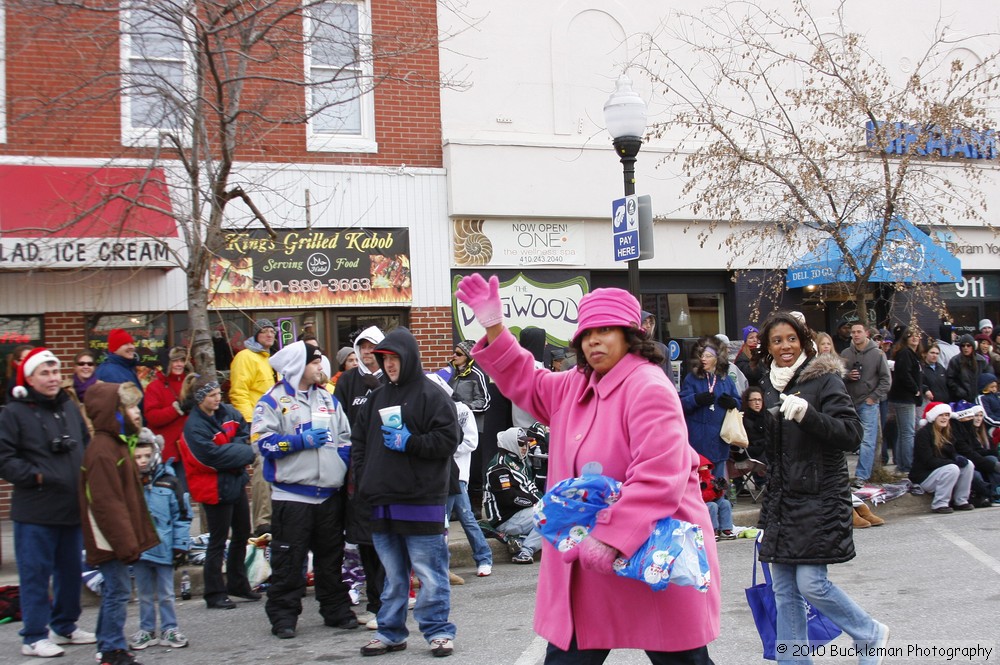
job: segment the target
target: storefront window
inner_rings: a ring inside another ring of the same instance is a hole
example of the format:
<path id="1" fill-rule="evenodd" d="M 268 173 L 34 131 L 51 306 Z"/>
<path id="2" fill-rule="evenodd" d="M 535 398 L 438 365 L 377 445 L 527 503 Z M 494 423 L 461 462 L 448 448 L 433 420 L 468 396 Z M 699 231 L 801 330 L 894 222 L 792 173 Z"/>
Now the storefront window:
<path id="1" fill-rule="evenodd" d="M 12 355 L 15 348 L 20 345 L 43 346 L 43 317 L 37 316 L 0 316 L 0 357 L 3 363 L 3 375 L 0 382 L 4 387 L 4 391 L 13 382 L 16 373 L 12 361 Z"/>
<path id="2" fill-rule="evenodd" d="M 642 294 L 642 309 L 654 314 L 657 324 L 653 335 L 660 341 L 673 338 L 695 338 L 705 335 L 714 335 L 724 330 L 723 314 L 724 300 L 722 294 L 688 294 L 663 293 L 659 294 Z"/>
<path id="3" fill-rule="evenodd" d="M 119 328 L 125 330 L 135 339 L 137 356 L 139 363 L 139 378 L 145 382 L 153 368 L 161 363 L 161 355 L 169 342 L 168 314 L 158 314 L 136 313 L 93 316 L 88 323 L 87 336 L 87 347 L 96 353 L 99 364 L 107 355 L 108 334 L 113 329 Z"/>

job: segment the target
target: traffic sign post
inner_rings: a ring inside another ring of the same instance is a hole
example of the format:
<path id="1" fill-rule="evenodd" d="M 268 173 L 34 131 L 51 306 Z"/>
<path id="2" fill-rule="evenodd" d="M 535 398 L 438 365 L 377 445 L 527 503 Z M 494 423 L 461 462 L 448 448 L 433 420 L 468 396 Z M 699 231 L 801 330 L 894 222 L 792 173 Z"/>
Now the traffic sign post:
<path id="1" fill-rule="evenodd" d="M 651 200 L 648 195 L 630 195 L 612 201 L 612 224 L 614 261 L 619 262 L 653 258 Z"/>

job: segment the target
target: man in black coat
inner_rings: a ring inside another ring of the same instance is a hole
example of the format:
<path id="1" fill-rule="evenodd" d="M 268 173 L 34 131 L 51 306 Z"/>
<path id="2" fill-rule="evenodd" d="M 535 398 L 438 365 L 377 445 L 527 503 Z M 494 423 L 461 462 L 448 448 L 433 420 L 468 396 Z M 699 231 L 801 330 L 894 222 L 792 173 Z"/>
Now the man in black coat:
<path id="1" fill-rule="evenodd" d="M 405 649 L 408 632 L 406 625 L 409 582 L 411 568 L 421 582 L 413 614 L 435 657 L 451 655 L 456 628 L 449 620 L 450 592 L 445 521 L 452 458 L 462 438 L 455 404 L 443 391 L 424 376 L 416 340 L 406 328 L 396 328 L 374 350 L 389 383 L 372 392 L 352 430 L 352 466 L 355 472 L 356 492 L 371 508 L 372 539 L 386 572 L 386 584 L 377 618 L 378 631 L 374 639 L 360 650 L 367 656 Z"/>
<path id="2" fill-rule="evenodd" d="M 62 645 L 95 643 L 95 635 L 76 627 L 81 611 L 81 552 L 83 548 L 78 491 L 84 449 L 89 441 L 89 434 L 77 405 L 61 387 L 60 361 L 50 350 L 38 348 L 31 351 L 20 366 L 11 399 L 0 415 L 0 477 L 14 485 L 11 508 L 23 623 L 21 653 L 28 656 L 51 657 L 64 655 Z M 49 596 L 50 581 L 55 592 L 51 602 Z"/>

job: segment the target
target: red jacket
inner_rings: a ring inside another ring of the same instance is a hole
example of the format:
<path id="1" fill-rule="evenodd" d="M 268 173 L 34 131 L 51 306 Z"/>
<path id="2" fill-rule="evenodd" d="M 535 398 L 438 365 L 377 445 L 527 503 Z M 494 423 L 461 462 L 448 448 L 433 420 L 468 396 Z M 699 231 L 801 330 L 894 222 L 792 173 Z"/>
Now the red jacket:
<path id="1" fill-rule="evenodd" d="M 158 371 L 154 380 L 150 382 L 145 391 L 144 405 L 144 419 L 148 427 L 156 434 L 164 436 L 164 444 L 160 459 L 167 461 L 172 458 L 179 461 L 180 457 L 177 443 L 183 431 L 187 416 L 180 414 L 173 404 L 181 401 L 180 394 L 185 375 L 165 375 Z"/>

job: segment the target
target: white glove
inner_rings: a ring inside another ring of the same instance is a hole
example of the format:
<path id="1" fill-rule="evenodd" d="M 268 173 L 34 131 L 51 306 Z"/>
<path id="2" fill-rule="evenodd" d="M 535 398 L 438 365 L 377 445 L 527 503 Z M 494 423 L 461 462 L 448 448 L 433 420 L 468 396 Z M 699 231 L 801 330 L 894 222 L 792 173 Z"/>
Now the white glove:
<path id="1" fill-rule="evenodd" d="M 808 402 L 802 398 L 795 395 L 789 395 L 781 394 L 780 399 L 782 403 L 780 407 L 780 411 L 786 419 L 794 420 L 800 424 L 809 407 Z"/>

